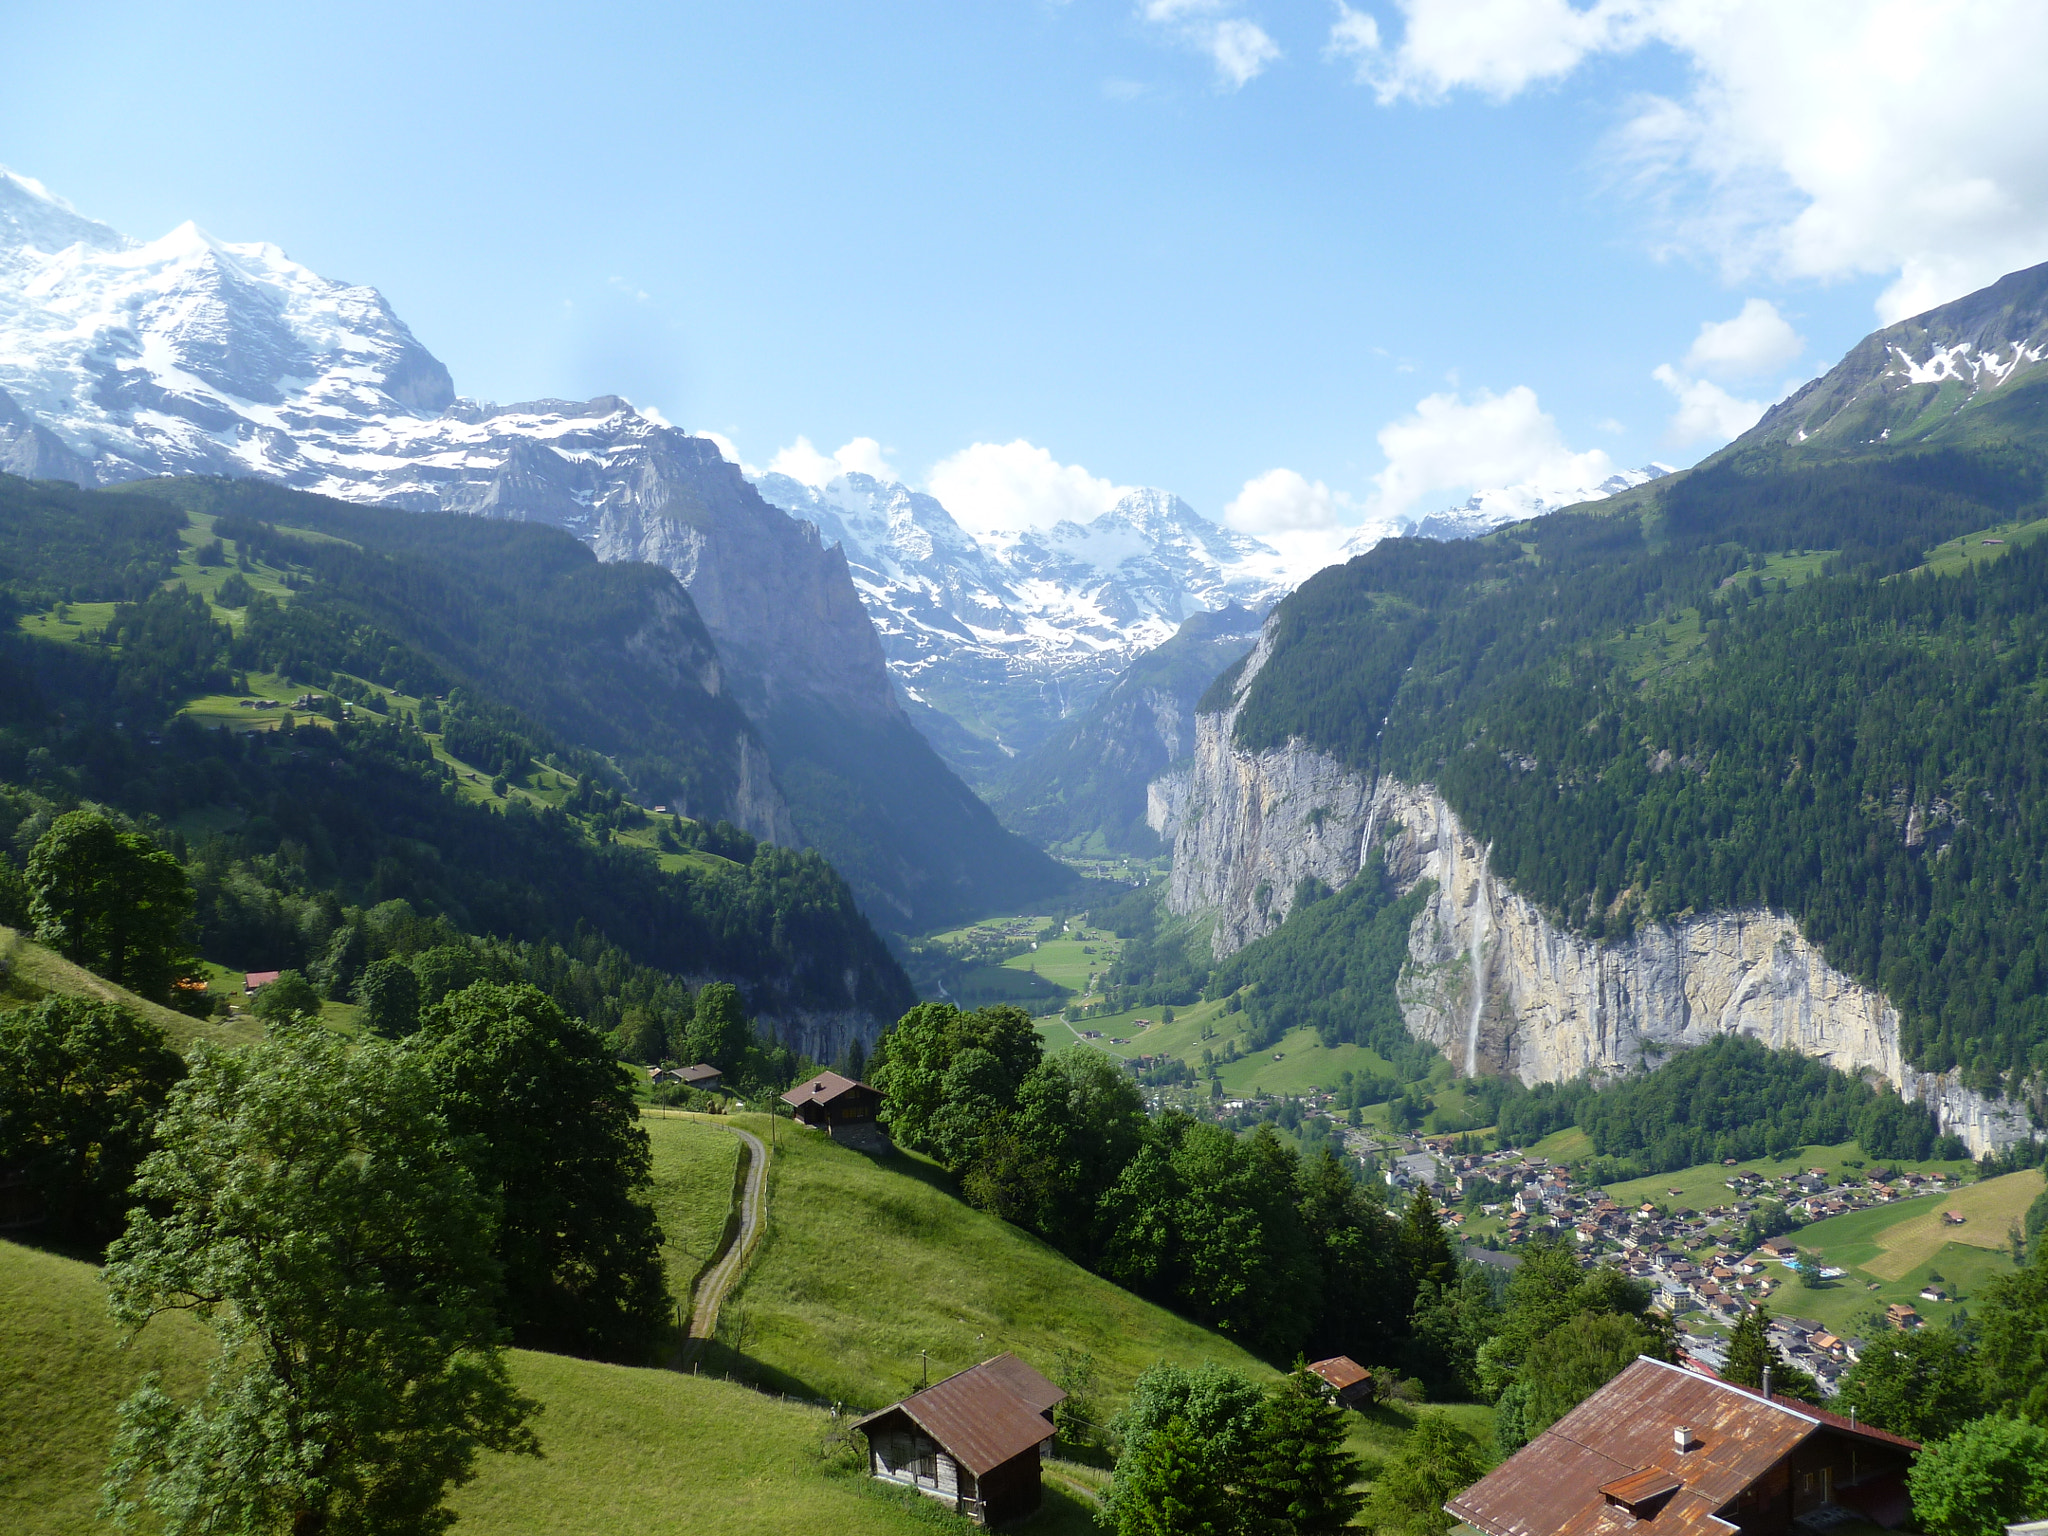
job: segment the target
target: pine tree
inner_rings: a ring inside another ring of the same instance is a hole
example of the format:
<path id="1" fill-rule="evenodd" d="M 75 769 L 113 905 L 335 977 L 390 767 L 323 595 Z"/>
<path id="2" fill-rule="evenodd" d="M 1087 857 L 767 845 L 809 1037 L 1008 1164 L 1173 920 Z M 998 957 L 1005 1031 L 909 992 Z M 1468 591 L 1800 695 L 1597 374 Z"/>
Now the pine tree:
<path id="1" fill-rule="evenodd" d="M 1758 1305 L 1745 1312 L 1735 1328 L 1721 1375 L 1727 1382 L 1761 1391 L 1764 1367 L 1771 1369 L 1771 1395 L 1818 1403 L 1821 1395 L 1815 1378 L 1779 1355 L 1768 1339 L 1768 1309 Z"/>
<path id="2" fill-rule="evenodd" d="M 1349 1488 L 1362 1469 L 1358 1460 L 1346 1451 L 1347 1416 L 1319 1379 L 1298 1362 L 1295 1371 L 1274 1389 L 1263 1404 L 1257 1443 L 1246 1474 L 1245 1496 L 1253 1511 L 1253 1527 L 1313 1536 L 1345 1529 L 1364 1502 Z"/>
<path id="3" fill-rule="evenodd" d="M 1402 1219 L 1398 1242 L 1400 1255 L 1411 1286 L 1419 1292 L 1425 1283 L 1441 1287 L 1451 1284 L 1457 1273 L 1456 1262 L 1439 1217 L 1439 1209 L 1425 1187 L 1417 1185 Z"/>

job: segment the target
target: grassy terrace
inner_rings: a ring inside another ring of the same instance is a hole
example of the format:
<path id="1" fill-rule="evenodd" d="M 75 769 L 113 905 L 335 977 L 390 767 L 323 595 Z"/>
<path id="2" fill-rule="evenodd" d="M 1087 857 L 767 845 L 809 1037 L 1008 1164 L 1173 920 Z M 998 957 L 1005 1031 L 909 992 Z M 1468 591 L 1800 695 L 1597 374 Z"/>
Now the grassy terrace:
<path id="1" fill-rule="evenodd" d="M 926 1364 L 933 1380 L 1008 1349 L 1052 1376 L 1056 1351 L 1064 1347 L 1093 1356 L 1104 1389 L 1120 1395 L 1143 1368 L 1163 1358 L 1191 1365 L 1210 1359 L 1266 1380 L 1273 1370 L 1225 1339 L 1086 1272 L 1036 1238 L 957 1199 L 941 1169 L 908 1153 L 871 1157 L 782 1123 L 769 1170 L 769 1224 L 745 1281 L 721 1314 L 722 1350 L 706 1360 L 706 1369 L 730 1367 L 790 1392 L 874 1408 L 917 1386 Z M 766 1117 L 741 1115 L 734 1120 L 767 1139 Z"/>
<path id="2" fill-rule="evenodd" d="M 687 1312 L 696 1278 L 715 1257 L 730 1213 L 741 1142 L 712 1117 L 688 1116 L 676 1111 L 642 1110 L 641 1123 L 651 1142 L 653 1188 L 649 1197 L 663 1231 L 663 1258 L 672 1297 Z"/>

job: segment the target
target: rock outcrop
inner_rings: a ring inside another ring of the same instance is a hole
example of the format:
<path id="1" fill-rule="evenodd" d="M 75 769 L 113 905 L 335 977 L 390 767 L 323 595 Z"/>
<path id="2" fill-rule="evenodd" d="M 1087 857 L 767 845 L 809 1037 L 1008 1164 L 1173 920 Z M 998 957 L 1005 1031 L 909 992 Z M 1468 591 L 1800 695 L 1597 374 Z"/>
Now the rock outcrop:
<path id="1" fill-rule="evenodd" d="M 1923 1101 L 1976 1154 L 2025 1139 L 2032 1132 L 2024 1105 L 1980 1096 L 1948 1076 L 1920 1073 L 1901 1058 L 1898 1012 L 1881 994 L 1832 968 L 1785 914 L 1758 909 L 1713 912 L 1646 927 L 1625 941 L 1595 942 L 1558 925 L 1489 869 L 1487 851 L 1431 786 L 1363 777 L 1297 740 L 1280 749 L 1251 754 L 1231 744 L 1237 706 L 1198 718 L 1193 761 L 1153 787 L 1154 828 L 1176 840 L 1169 904 L 1176 913 L 1212 912 L 1218 957 L 1280 926 L 1304 877 L 1341 889 L 1379 848 L 1389 876 L 1404 892 L 1431 881 L 1431 893 L 1409 932 L 1409 958 L 1397 985 L 1409 1032 L 1438 1046 L 1464 1073 L 1513 1073 L 1526 1083 L 1631 1073 L 1720 1034 L 1744 1034 L 1776 1048 L 1794 1048 L 1844 1071 L 1875 1073 L 1909 1100 Z M 1238 702 L 1268 653 L 1263 637 L 1237 685 Z"/>

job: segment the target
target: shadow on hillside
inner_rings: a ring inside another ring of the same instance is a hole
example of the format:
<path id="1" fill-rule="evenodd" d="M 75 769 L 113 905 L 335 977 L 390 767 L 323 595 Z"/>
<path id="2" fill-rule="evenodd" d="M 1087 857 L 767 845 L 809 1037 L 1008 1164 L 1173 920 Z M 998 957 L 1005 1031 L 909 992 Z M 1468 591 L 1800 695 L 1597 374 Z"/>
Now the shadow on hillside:
<path id="1" fill-rule="evenodd" d="M 828 1396 L 799 1377 L 746 1354 L 717 1339 L 703 1342 L 694 1362 L 677 1366 L 684 1373 L 731 1381 L 768 1394 L 828 1405 L 833 1401 Z"/>

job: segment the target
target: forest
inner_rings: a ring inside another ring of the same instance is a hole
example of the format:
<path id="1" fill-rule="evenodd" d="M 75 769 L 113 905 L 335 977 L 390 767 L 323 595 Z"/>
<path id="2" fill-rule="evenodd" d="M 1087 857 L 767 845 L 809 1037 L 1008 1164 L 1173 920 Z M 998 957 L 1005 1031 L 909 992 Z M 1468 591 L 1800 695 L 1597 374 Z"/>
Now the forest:
<path id="1" fill-rule="evenodd" d="M 1882 990 L 1900 1009 L 1906 1059 L 1992 1093 L 2048 1070 L 2048 791 L 2040 766 L 2048 760 L 2048 545 L 1999 539 L 1957 569 L 1920 570 L 1924 551 L 1956 535 L 2038 515 L 2047 460 L 2031 448 L 1977 445 L 1828 463 L 1763 452 L 1718 462 L 1608 510 L 1555 514 L 1461 546 L 1397 539 L 1310 580 L 1279 608 L 1274 655 L 1245 693 L 1236 740 L 1254 750 L 1300 736 L 1361 771 L 1434 784 L 1491 851 L 1492 869 L 1573 929 L 1596 938 L 1712 908 L 1763 906 L 1790 913 L 1836 967 Z M 1234 684 L 1220 679 L 1204 707 L 1223 707 Z"/>

